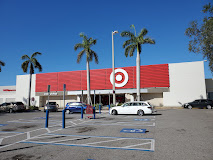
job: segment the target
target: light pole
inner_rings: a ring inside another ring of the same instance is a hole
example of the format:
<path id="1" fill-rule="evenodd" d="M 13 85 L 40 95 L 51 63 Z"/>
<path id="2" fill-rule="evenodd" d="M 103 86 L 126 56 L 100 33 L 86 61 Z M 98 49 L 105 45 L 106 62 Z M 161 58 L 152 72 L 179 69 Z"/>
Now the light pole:
<path id="1" fill-rule="evenodd" d="M 113 104 L 114 106 L 116 102 L 115 89 L 115 72 L 114 63 L 115 65 L 114 58 L 114 41 L 113 34 L 114 36 L 117 32 L 118 34 L 118 31 L 112 31 L 112 64 L 113 78 Z"/>

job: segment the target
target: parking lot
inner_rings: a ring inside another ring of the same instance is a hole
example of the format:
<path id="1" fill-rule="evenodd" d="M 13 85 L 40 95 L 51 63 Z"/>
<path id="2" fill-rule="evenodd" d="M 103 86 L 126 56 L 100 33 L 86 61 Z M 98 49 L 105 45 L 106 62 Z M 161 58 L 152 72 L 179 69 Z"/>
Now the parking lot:
<path id="1" fill-rule="evenodd" d="M 146 115 L 141 117 L 136 115 L 110 115 L 106 112 L 100 114 L 96 113 L 96 119 L 90 119 L 86 114 L 82 120 L 80 114 L 66 114 L 66 128 L 62 130 L 62 112 L 50 112 L 49 117 L 49 127 L 45 129 L 45 113 L 40 111 L 34 112 L 12 113 L 0 113 L 0 156 L 2 160 L 17 159 L 21 160 L 30 159 L 49 159 L 98 160 L 150 159 L 178 159 L 203 159 L 212 160 L 213 154 L 213 110 L 199 109 L 160 109 L 156 114 L 150 115 Z"/>

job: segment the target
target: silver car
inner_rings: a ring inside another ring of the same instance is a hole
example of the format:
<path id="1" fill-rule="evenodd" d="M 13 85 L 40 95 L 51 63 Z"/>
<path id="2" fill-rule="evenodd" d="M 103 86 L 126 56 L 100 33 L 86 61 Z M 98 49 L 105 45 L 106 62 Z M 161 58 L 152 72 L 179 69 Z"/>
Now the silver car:
<path id="1" fill-rule="evenodd" d="M 6 102 L 0 105 L 0 111 L 2 111 L 12 113 L 18 111 L 22 111 L 26 110 L 26 108 L 22 102 Z"/>
<path id="2" fill-rule="evenodd" d="M 59 105 L 55 102 L 51 102 L 47 103 L 44 107 L 44 113 L 46 110 L 51 111 L 57 112 L 58 110 Z"/>

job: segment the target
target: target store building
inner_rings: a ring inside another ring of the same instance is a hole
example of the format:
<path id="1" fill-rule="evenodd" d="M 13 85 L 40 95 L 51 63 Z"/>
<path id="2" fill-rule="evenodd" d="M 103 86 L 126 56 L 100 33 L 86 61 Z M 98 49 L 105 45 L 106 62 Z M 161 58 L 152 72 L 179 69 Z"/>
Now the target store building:
<path id="1" fill-rule="evenodd" d="M 141 66 L 140 81 L 141 88 L 140 89 L 142 100 L 148 101 L 155 106 L 181 106 L 183 103 L 191 101 L 195 99 L 206 98 L 206 88 L 204 70 L 204 61 L 198 61 L 196 62 L 175 63 L 167 64 L 149 65 Z M 40 107 L 45 105 L 48 99 L 48 95 L 47 90 L 49 84 L 50 86 L 50 101 L 56 101 L 59 105 L 59 107 L 63 107 L 63 85 L 66 84 L 65 103 L 70 102 L 81 101 L 86 102 L 87 94 L 87 80 L 86 69 L 81 71 L 75 71 L 34 74 L 32 77 L 32 81 L 31 98 L 32 104 Z M 100 69 L 90 70 L 90 76 L 91 98 L 92 103 L 101 103 L 105 105 L 112 103 L 112 68 L 105 69 Z M 125 103 L 123 102 L 132 101 L 136 99 L 136 66 L 131 67 L 120 67 L 115 69 L 116 102 Z M 16 80 L 15 92 L 13 92 L 15 101 L 21 101 L 27 104 L 29 84 L 29 75 L 17 75 Z"/>

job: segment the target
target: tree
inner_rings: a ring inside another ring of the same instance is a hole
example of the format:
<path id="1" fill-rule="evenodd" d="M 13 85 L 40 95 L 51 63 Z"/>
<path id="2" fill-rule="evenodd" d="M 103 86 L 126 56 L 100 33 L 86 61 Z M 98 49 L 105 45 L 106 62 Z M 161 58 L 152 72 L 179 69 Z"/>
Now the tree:
<path id="1" fill-rule="evenodd" d="M 1 66 L 5 66 L 5 63 L 2 61 L 0 61 L 0 73 L 1 71 Z"/>
<path id="2" fill-rule="evenodd" d="M 213 71 L 213 6 L 210 2 L 209 4 L 203 6 L 203 12 L 206 16 L 203 19 L 203 20 L 201 24 L 199 24 L 197 20 L 193 21 L 190 23 L 190 27 L 186 29 L 185 34 L 187 36 L 191 39 L 189 42 L 188 49 L 191 53 L 192 52 L 203 55 L 203 58 L 207 58 L 208 62 L 209 60 L 209 66 L 212 73 Z"/>
<path id="3" fill-rule="evenodd" d="M 87 76 L 87 103 L 90 104 L 91 104 L 90 93 L 90 72 L 89 61 L 90 63 L 93 59 L 94 56 L 95 60 L 95 61 L 98 65 L 98 57 L 97 53 L 90 49 L 93 45 L 95 45 L 97 40 L 92 38 L 88 38 L 84 33 L 80 33 L 80 37 L 84 38 L 83 39 L 82 43 L 79 43 L 74 46 L 74 49 L 75 51 L 81 48 L 84 49 L 78 53 L 77 59 L 77 63 L 80 63 L 80 59 L 81 60 L 83 55 L 86 54 L 86 60 Z"/>
<path id="4" fill-rule="evenodd" d="M 23 70 L 23 72 L 27 73 L 28 69 L 29 66 L 30 81 L 29 79 L 29 88 L 28 103 L 28 107 L 30 106 L 31 92 L 31 88 L 32 74 L 34 74 L 34 69 L 36 68 L 40 71 L 38 72 L 42 72 L 42 67 L 40 63 L 39 63 L 35 57 L 38 55 L 42 55 L 41 53 L 37 52 L 36 52 L 32 54 L 30 58 L 28 55 L 24 55 L 20 58 L 23 60 L 25 60 L 22 64 L 21 66 Z"/>
<path id="5" fill-rule="evenodd" d="M 126 40 L 123 44 L 123 48 L 125 48 L 125 56 L 128 57 L 128 54 L 131 58 L 133 55 L 135 50 L 137 49 L 136 67 L 137 85 L 137 100 L 140 101 L 140 56 L 142 49 L 142 45 L 145 44 L 155 44 L 155 40 L 154 40 L 150 38 L 145 38 L 148 32 L 148 30 L 144 28 L 141 31 L 138 35 L 137 37 L 135 27 L 134 25 L 131 25 L 130 28 L 134 29 L 135 34 L 129 31 L 123 31 L 121 34 L 122 37 L 126 37 L 131 39 Z"/>

